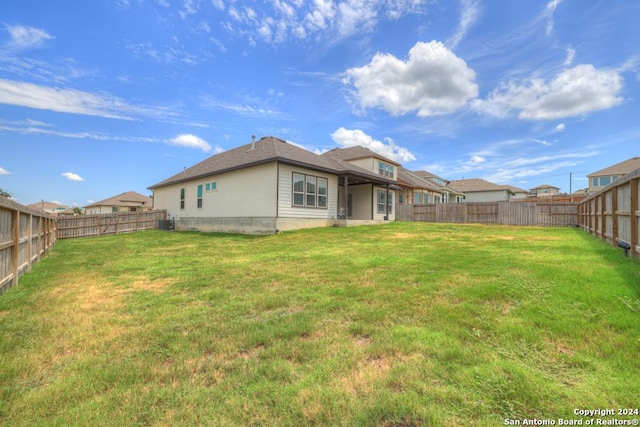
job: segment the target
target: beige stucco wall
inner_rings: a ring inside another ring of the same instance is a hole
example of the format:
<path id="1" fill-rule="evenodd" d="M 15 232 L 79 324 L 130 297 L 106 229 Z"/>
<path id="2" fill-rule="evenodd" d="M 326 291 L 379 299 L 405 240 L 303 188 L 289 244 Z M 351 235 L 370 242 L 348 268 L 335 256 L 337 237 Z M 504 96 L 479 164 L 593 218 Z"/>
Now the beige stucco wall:
<path id="1" fill-rule="evenodd" d="M 465 193 L 465 202 L 482 202 L 501 201 L 505 201 L 510 199 L 508 193 L 502 189 L 498 191 L 474 192 Z"/>
<path id="2" fill-rule="evenodd" d="M 220 174 L 156 189 L 154 193 L 154 209 L 166 209 L 171 217 L 206 217 L 213 218 L 236 217 L 275 217 L 276 213 L 277 178 L 277 167 L 275 162 Z M 203 203 L 202 208 L 197 208 L 197 188 L 198 184 L 203 184 Z M 185 209 L 180 209 L 180 188 L 185 188 Z M 217 186 L 216 191 L 206 192 L 205 185 L 215 181 Z"/>

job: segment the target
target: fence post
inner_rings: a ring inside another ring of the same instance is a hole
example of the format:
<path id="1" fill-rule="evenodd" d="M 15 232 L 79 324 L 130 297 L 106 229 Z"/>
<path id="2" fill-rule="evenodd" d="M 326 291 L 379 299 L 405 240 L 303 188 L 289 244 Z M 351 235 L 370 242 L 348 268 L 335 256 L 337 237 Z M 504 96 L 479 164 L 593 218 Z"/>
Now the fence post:
<path id="1" fill-rule="evenodd" d="M 638 208 L 638 182 L 640 178 L 635 178 L 630 181 L 630 234 L 631 232 L 630 240 L 630 255 L 635 257 L 636 253 L 636 246 L 638 243 L 638 218 L 637 214 Z"/>
<path id="2" fill-rule="evenodd" d="M 20 236 L 19 230 L 20 214 L 20 210 L 14 209 L 16 210 L 12 210 L 12 220 L 13 224 L 12 237 L 13 241 L 12 258 L 13 282 L 13 287 L 17 286 L 19 277 L 19 246 Z"/>
<path id="3" fill-rule="evenodd" d="M 611 190 L 611 204 L 612 226 L 612 246 L 617 247 L 618 229 L 618 219 L 617 215 L 618 203 L 618 187 L 613 187 Z"/>

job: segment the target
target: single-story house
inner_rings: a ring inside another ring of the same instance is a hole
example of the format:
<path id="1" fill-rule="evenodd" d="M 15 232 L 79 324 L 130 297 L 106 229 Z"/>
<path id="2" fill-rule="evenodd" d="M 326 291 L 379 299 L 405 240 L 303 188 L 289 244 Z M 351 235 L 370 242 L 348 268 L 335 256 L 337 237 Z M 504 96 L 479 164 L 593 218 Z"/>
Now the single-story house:
<path id="1" fill-rule="evenodd" d="M 464 193 L 466 202 L 480 202 L 509 201 L 514 194 L 508 186 L 495 184 L 483 179 L 475 178 L 469 179 L 451 180 L 448 186 L 462 193 Z"/>
<path id="2" fill-rule="evenodd" d="M 422 170 L 424 171 L 417 171 L 411 172 L 415 175 L 430 182 L 435 184 L 437 188 L 442 194 L 434 196 L 433 203 L 447 203 L 451 202 L 460 203 L 465 201 L 465 194 L 451 187 L 449 181 L 432 173 Z"/>
<path id="3" fill-rule="evenodd" d="M 528 191 L 524 189 L 510 185 L 505 185 L 504 187 L 508 188 L 512 193 L 513 194 L 511 198 L 511 200 L 516 199 L 520 200 L 522 199 L 526 199 L 531 193 Z"/>
<path id="4" fill-rule="evenodd" d="M 359 159 L 353 163 L 340 159 L 342 155 L 338 152 L 319 155 L 274 137 L 265 137 L 257 141 L 217 154 L 162 181 L 149 187 L 153 192 L 154 209 L 167 209 L 169 217 L 176 219 L 176 230 L 189 230 L 259 234 L 270 234 L 294 229 L 382 222 L 395 220 L 394 204 L 396 189 L 395 162 Z"/>
<path id="5" fill-rule="evenodd" d="M 552 196 L 560 194 L 560 188 L 548 184 L 544 184 L 535 187 L 530 190 L 535 196 L 540 197 Z"/>
<path id="6" fill-rule="evenodd" d="M 153 200 L 149 197 L 133 191 L 129 191 L 86 206 L 85 207 L 85 213 L 88 215 L 102 214 L 122 212 L 134 212 L 151 210 L 153 207 Z"/>
<path id="7" fill-rule="evenodd" d="M 599 191 L 613 182 L 633 171 L 640 168 L 640 157 L 634 157 L 629 159 L 592 173 L 587 175 L 587 177 L 589 182 L 588 193 L 592 194 Z"/>

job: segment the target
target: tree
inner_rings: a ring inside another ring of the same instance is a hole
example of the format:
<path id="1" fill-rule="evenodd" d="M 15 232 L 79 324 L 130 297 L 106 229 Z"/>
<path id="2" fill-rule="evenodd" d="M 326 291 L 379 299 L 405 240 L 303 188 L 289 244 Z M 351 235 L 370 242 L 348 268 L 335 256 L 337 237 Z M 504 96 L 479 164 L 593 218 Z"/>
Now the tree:
<path id="1" fill-rule="evenodd" d="M 13 197 L 13 194 L 1 188 L 0 189 L 0 197 L 11 198 Z"/>

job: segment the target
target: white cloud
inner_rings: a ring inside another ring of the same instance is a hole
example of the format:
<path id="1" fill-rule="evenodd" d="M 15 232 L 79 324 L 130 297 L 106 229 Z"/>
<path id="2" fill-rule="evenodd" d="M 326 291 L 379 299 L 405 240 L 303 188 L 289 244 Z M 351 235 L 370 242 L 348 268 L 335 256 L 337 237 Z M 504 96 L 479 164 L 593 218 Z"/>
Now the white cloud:
<path id="1" fill-rule="evenodd" d="M 450 49 L 454 49 L 466 35 L 469 29 L 477 20 L 480 13 L 479 0 L 461 0 L 461 16 L 455 34 L 447 40 L 447 45 Z"/>
<path id="2" fill-rule="evenodd" d="M 554 128 L 554 132 L 561 132 L 565 130 L 565 125 L 564 123 L 560 123 Z"/>
<path id="3" fill-rule="evenodd" d="M 399 146 L 390 138 L 384 138 L 385 142 L 376 140 L 361 130 L 357 129 L 353 130 L 348 130 L 341 126 L 330 136 L 336 143 L 343 147 L 361 146 L 369 149 L 374 152 L 392 160 L 402 163 L 416 160 L 415 156 L 407 149 Z"/>
<path id="4" fill-rule="evenodd" d="M 9 175 L 10 173 L 9 171 L 1 167 L 0 168 L 0 175 Z"/>
<path id="5" fill-rule="evenodd" d="M 161 117 L 176 115 L 165 109 L 152 107 L 134 106 L 121 99 L 108 94 L 96 94 L 73 89 L 67 89 L 47 87 L 24 82 L 0 79 L 0 104 L 6 104 L 51 111 L 129 120 L 135 120 L 134 116 L 146 116 Z"/>
<path id="6" fill-rule="evenodd" d="M 15 26 L 7 25 L 6 28 L 10 35 L 11 39 L 6 46 L 12 49 L 25 49 L 39 46 L 43 44 L 48 40 L 54 39 L 44 30 L 28 26 L 16 25 Z"/>
<path id="7" fill-rule="evenodd" d="M 82 177 L 80 175 L 70 172 L 66 172 L 61 174 L 63 176 L 67 179 L 71 181 L 78 181 L 76 182 L 84 181 Z"/>
<path id="8" fill-rule="evenodd" d="M 477 110 L 498 117 L 506 117 L 517 111 L 519 119 L 530 120 L 548 120 L 583 115 L 596 111 L 613 107 L 621 103 L 623 98 L 617 96 L 623 85 L 623 78 L 614 70 L 598 70 L 592 65 L 579 65 L 562 71 L 551 80 L 547 81 L 539 78 L 533 78 L 519 82 L 510 81 L 493 90 L 486 100 L 478 101 L 474 104 Z"/>
<path id="9" fill-rule="evenodd" d="M 302 0 L 273 0 L 269 2 L 263 2 L 259 16 L 253 8 L 238 6 L 238 2 L 231 2 L 227 10 L 228 16 L 234 23 L 233 28 L 227 23 L 221 24 L 236 35 L 245 36 L 252 45 L 257 40 L 266 43 L 283 43 L 290 39 L 334 43 L 355 35 L 367 34 L 375 29 L 382 19 L 396 20 L 408 14 L 421 13 L 426 10 L 427 1 L 420 0 L 315 0 L 306 2 Z M 224 5 L 218 0 L 212 0 L 213 6 L 223 9 Z M 274 36 L 268 37 L 267 27 Z"/>
<path id="10" fill-rule="evenodd" d="M 554 21 L 553 16 L 556 9 L 561 0 L 550 0 L 542 14 L 546 21 L 546 35 L 550 35 L 553 31 L 554 25 Z"/>
<path id="11" fill-rule="evenodd" d="M 225 8 L 224 2 L 221 0 L 211 0 L 211 2 L 213 5 L 215 7 L 220 10 L 224 10 Z"/>
<path id="12" fill-rule="evenodd" d="M 567 56 L 563 64 L 564 66 L 568 66 L 572 64 L 575 56 L 576 50 L 570 45 L 566 47 Z"/>
<path id="13" fill-rule="evenodd" d="M 186 147 L 196 148 L 200 149 L 205 152 L 208 152 L 212 150 L 212 148 L 210 144 L 204 140 L 194 135 L 190 134 L 181 134 L 174 138 L 169 140 L 168 142 L 173 145 L 181 146 Z"/>
<path id="14" fill-rule="evenodd" d="M 450 113 L 464 106 L 468 101 L 478 95 L 478 86 L 475 82 L 475 72 L 461 59 L 439 42 L 433 41 L 429 43 L 418 42 L 410 51 L 408 59 L 403 61 L 390 54 L 377 53 L 369 64 L 362 67 L 347 70 L 344 82 L 355 87 L 355 96 L 363 108 L 379 107 L 395 116 L 414 111 L 422 117 Z"/>

